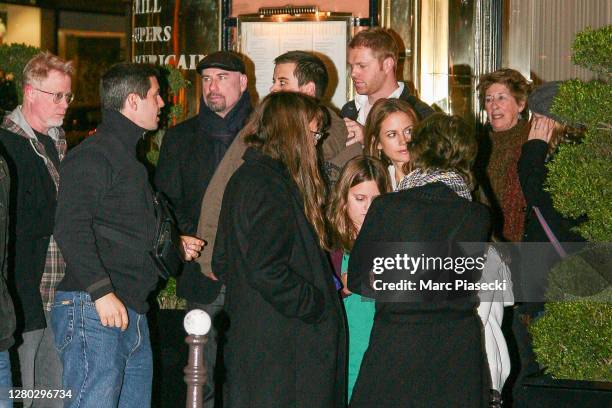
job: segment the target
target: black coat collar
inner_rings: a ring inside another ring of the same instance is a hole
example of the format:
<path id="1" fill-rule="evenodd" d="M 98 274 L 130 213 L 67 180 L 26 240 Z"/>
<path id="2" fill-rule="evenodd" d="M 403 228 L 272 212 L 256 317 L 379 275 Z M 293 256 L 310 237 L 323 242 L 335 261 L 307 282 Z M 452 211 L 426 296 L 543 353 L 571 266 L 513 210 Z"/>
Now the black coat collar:
<path id="1" fill-rule="evenodd" d="M 129 151 L 133 151 L 140 140 L 146 131 L 146 129 L 140 127 L 119 112 L 112 110 L 103 110 L 103 116 L 102 121 L 97 130 L 106 133 L 119 140 L 124 147 Z"/>

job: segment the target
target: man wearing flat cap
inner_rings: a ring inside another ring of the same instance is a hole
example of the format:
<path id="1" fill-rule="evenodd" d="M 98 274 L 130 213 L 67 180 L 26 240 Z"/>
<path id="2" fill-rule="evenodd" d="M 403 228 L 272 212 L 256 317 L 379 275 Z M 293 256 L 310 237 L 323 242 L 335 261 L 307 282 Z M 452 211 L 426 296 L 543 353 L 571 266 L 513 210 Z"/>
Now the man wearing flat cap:
<path id="1" fill-rule="evenodd" d="M 200 61 L 196 68 L 202 79 L 202 97 L 198 115 L 168 130 L 162 144 L 155 177 L 156 188 L 166 195 L 174 208 L 179 227 L 184 234 L 194 235 L 197 229 L 202 199 L 211 179 L 228 148 L 244 125 L 252 110 L 250 98 L 247 88 L 247 79 L 244 62 L 238 54 L 232 52 L 221 51 L 210 54 Z M 188 300 L 188 309 L 199 308 L 207 311 L 213 320 L 213 326 L 204 351 L 208 373 L 204 401 L 204 408 L 212 408 L 214 404 L 214 369 L 217 345 L 217 325 L 220 319 L 217 315 L 222 312 L 224 298 L 221 283 L 208 278 L 203 275 L 198 264 L 186 264 L 177 284 L 177 295 Z"/>

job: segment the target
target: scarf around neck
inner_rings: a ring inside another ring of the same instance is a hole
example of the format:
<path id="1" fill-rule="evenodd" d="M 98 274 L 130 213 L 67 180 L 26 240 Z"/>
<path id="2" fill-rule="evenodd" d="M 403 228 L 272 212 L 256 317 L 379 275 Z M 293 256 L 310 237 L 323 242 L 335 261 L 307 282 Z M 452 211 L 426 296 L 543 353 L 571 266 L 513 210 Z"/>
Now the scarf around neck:
<path id="1" fill-rule="evenodd" d="M 471 193 L 470 189 L 463 178 L 456 171 L 446 171 L 435 169 L 428 170 L 416 169 L 404 177 L 398 185 L 397 191 L 423 186 L 430 183 L 441 182 L 443 183 L 461 197 L 466 199 L 472 201 Z"/>

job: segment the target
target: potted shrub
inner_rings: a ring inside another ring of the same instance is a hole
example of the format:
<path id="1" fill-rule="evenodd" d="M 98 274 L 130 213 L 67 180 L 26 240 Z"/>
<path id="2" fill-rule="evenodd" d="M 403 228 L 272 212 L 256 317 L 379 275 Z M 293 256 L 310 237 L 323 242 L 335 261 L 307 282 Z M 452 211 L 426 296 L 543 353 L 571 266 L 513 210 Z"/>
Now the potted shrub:
<path id="1" fill-rule="evenodd" d="M 550 271 L 549 280 L 545 313 L 530 326 L 535 354 L 546 375 L 529 378 L 525 386 L 529 401 L 537 401 L 538 406 L 572 407 L 576 406 L 591 407 L 609 406 L 612 395 L 612 251 L 609 244 L 612 240 L 612 126 L 612 86 L 610 82 L 612 71 L 612 25 L 595 30 L 588 29 L 578 34 L 573 45 L 573 62 L 598 73 L 600 79 L 588 82 L 570 80 L 562 84 L 553 104 L 553 112 L 569 121 L 585 124 L 587 130 L 582 143 L 561 145 L 555 159 L 549 165 L 547 188 L 551 193 L 555 208 L 565 216 L 587 219 L 575 229 L 590 242 L 585 249 L 565 259 Z"/>

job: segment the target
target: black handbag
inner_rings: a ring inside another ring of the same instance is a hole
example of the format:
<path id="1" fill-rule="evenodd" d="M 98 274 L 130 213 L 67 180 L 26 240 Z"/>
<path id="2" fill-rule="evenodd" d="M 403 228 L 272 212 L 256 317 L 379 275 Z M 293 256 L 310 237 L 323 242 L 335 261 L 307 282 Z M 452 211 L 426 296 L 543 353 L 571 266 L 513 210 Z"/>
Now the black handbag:
<path id="1" fill-rule="evenodd" d="M 180 237 L 181 235 L 178 229 L 173 215 L 170 210 L 169 204 L 163 193 L 154 193 L 154 203 L 157 222 L 155 236 L 153 245 L 152 256 L 158 267 L 159 275 L 164 279 L 178 276 L 182 269 L 185 257 L 185 251 Z"/>

